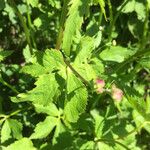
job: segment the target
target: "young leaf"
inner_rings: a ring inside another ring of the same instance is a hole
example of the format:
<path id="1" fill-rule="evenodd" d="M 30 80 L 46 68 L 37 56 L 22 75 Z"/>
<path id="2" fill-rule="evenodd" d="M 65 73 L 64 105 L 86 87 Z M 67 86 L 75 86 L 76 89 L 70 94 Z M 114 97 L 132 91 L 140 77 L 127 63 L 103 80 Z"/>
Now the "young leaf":
<path id="1" fill-rule="evenodd" d="M 81 81 L 71 72 L 69 72 L 68 75 L 67 85 L 68 97 L 68 101 L 64 109 L 64 114 L 67 120 L 71 122 L 76 122 L 78 119 L 80 114 L 84 112 L 87 104 L 87 93 L 86 89 Z"/>
<path id="2" fill-rule="evenodd" d="M 11 131 L 8 120 L 6 120 L 3 125 L 1 131 L 1 143 L 2 143 L 9 139 L 10 137 L 11 139 Z"/>
<path id="3" fill-rule="evenodd" d="M 70 3 L 71 7 L 70 5 L 68 16 L 69 15 L 66 22 L 65 27 L 63 42 L 63 43 L 62 47 L 65 52 L 65 54 L 69 56 L 70 55 L 71 47 L 73 39 L 74 36 L 77 30 L 80 30 L 83 20 L 84 13 L 85 15 L 86 13 L 88 8 L 89 0 L 71 0 Z"/>
<path id="4" fill-rule="evenodd" d="M 22 138 L 22 124 L 16 120 L 14 119 L 7 119 L 4 123 L 2 127 L 1 134 L 1 139 L 2 143 L 6 141 L 7 140 L 13 136 L 13 138 L 18 139 Z M 12 132 L 12 136 L 11 135 Z"/>
<path id="5" fill-rule="evenodd" d="M 18 141 L 16 141 L 7 147 L 3 149 L 6 150 L 22 150 L 20 149 L 29 150 L 36 150 L 36 147 L 35 149 L 31 140 L 27 138 L 23 138 Z"/>
<path id="6" fill-rule="evenodd" d="M 10 128 L 11 128 L 12 134 L 15 139 L 21 139 L 22 137 L 22 123 L 21 123 L 14 119 L 10 119 L 8 120 L 9 124 Z"/>
<path id="7" fill-rule="evenodd" d="M 59 119 L 54 117 L 48 116 L 44 121 L 37 124 L 34 130 L 34 132 L 30 137 L 30 139 L 41 139 L 46 137 L 50 134 L 53 129 L 57 124 L 58 120 Z"/>

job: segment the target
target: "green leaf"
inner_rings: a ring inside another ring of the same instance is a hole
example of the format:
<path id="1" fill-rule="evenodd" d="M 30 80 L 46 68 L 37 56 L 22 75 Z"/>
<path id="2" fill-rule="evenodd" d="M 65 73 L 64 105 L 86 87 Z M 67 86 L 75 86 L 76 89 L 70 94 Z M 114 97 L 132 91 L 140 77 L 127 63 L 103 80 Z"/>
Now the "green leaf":
<path id="1" fill-rule="evenodd" d="M 14 119 L 7 119 L 4 123 L 2 127 L 1 134 L 1 140 L 2 144 L 4 142 L 13 136 L 13 138 L 17 139 L 21 139 L 22 137 L 22 124 L 16 120 Z"/>
<path id="2" fill-rule="evenodd" d="M 0 62 L 4 60 L 4 58 L 5 58 L 12 54 L 14 52 L 12 51 L 1 51 L 0 49 Z"/>
<path id="3" fill-rule="evenodd" d="M 134 109 L 132 116 L 133 114 L 133 118 L 135 122 L 136 126 L 139 130 L 140 131 L 143 127 L 146 131 L 147 130 L 148 133 L 150 133 L 150 120 L 148 121 L 140 114 L 135 110 Z M 139 129 L 139 127 L 140 127 L 140 128 Z"/>
<path id="4" fill-rule="evenodd" d="M 138 19 L 134 17 L 130 17 L 128 23 L 128 27 L 131 33 L 134 37 L 135 38 L 139 39 L 140 41 L 142 34 L 142 32 L 138 32 L 143 30 L 143 22 L 139 21 Z"/>
<path id="5" fill-rule="evenodd" d="M 54 117 L 48 116 L 44 121 L 37 124 L 34 130 L 34 132 L 30 137 L 30 139 L 41 139 L 46 137 L 50 134 L 53 129 L 57 124 L 58 120 L 59 119 Z"/>
<path id="6" fill-rule="evenodd" d="M 105 1 L 103 0 L 97 0 L 101 8 L 101 10 L 104 15 L 106 22 L 107 20 L 105 9 Z"/>
<path id="7" fill-rule="evenodd" d="M 77 55 L 73 64 L 73 66 L 79 74 L 87 80 L 89 81 L 93 79 L 94 78 L 96 78 L 96 74 L 92 67 L 88 62 L 88 61 L 90 58 L 92 54 L 92 52 L 94 48 L 94 39 L 90 37 L 86 36 L 86 37 L 81 38 L 81 40 L 77 48 L 77 50 L 79 50 L 78 54 Z"/>
<path id="8" fill-rule="evenodd" d="M 101 60 L 102 59 L 105 61 L 111 61 L 118 62 L 118 63 L 122 62 L 126 59 L 134 54 L 135 52 L 127 48 L 119 46 L 113 46 L 111 47 L 107 49 L 106 49 L 100 53 Z"/>
<path id="9" fill-rule="evenodd" d="M 49 70 L 42 66 L 43 65 L 35 64 L 31 64 L 33 65 L 28 65 L 24 66 L 21 70 L 21 72 L 32 75 L 33 77 L 37 77 L 43 74 L 48 73 Z"/>
<path id="10" fill-rule="evenodd" d="M 83 63 L 83 62 L 87 62 L 87 58 L 91 58 L 90 57 L 92 54 L 92 52 L 94 48 L 94 39 L 90 37 L 86 36 L 86 37 L 81 38 L 81 40 L 78 47 L 76 48 L 80 50 L 77 51 L 79 51 L 75 59 L 74 64 L 78 64 L 76 65 Z"/>
<path id="11" fill-rule="evenodd" d="M 150 69 L 150 57 L 144 57 L 140 59 L 139 62 L 140 65 L 145 68 Z"/>
<path id="12" fill-rule="evenodd" d="M 86 108 L 87 102 L 87 92 L 85 87 L 81 81 L 71 72 L 68 73 L 67 85 L 68 97 L 68 101 L 64 109 L 64 114 L 66 118 L 66 120 L 72 122 L 76 122 L 78 119 L 80 114 L 84 112 Z"/>
<path id="13" fill-rule="evenodd" d="M 131 0 L 123 7 L 122 12 L 125 13 L 130 13 L 135 11 L 137 15 L 138 20 L 144 21 L 144 20 L 146 16 L 145 5 L 145 1 L 141 1 Z M 118 8 L 119 9 L 121 6 Z"/>
<path id="14" fill-rule="evenodd" d="M 89 7 L 88 6 L 89 0 L 71 0 L 70 3 L 71 6 L 70 7 L 68 15 L 69 15 L 66 21 L 64 34 L 63 43 L 62 47 L 66 55 L 68 56 L 70 55 L 71 47 L 73 40 L 74 35 L 75 37 L 76 31 L 79 31 L 81 27 L 83 21 L 83 17 L 86 13 Z"/>
<path id="15" fill-rule="evenodd" d="M 11 131 L 8 120 L 6 120 L 3 125 L 1 131 L 1 143 L 3 143 L 10 138 L 11 138 Z"/>
<path id="16" fill-rule="evenodd" d="M 59 119 L 57 124 L 56 127 L 53 138 L 53 142 L 52 140 L 53 144 L 56 144 L 58 139 L 60 135 L 66 131 L 64 124 L 62 123 L 60 119 Z M 63 141 L 63 140 L 62 139 L 62 141 Z"/>
<path id="17" fill-rule="evenodd" d="M 22 123 L 21 123 L 14 119 L 8 119 L 9 125 L 11 129 L 13 137 L 16 139 L 21 139 L 22 137 Z"/>
<path id="18" fill-rule="evenodd" d="M 95 146 L 95 145 L 94 141 L 89 141 L 85 142 L 85 143 L 81 145 L 80 150 L 91 150 L 89 149 L 93 150 Z"/>
<path id="19" fill-rule="evenodd" d="M 104 122 L 105 124 L 104 119 L 104 117 L 100 116 L 98 112 L 94 110 L 92 111 L 91 112 L 92 117 L 93 116 L 95 123 L 95 133 L 97 138 L 101 138 L 103 134 Z"/>
<path id="20" fill-rule="evenodd" d="M 122 12 L 125 13 L 130 13 L 134 11 L 135 7 L 135 0 L 131 0 L 123 7 Z M 119 9 L 121 7 L 120 5 Z"/>
<path id="21" fill-rule="evenodd" d="M 64 61 L 63 56 L 60 51 L 54 49 L 48 50 L 50 49 L 47 49 L 44 54 L 43 57 L 43 66 L 47 69 L 52 70 L 56 69 L 60 69 L 65 66 L 65 65 Z"/>
<path id="22" fill-rule="evenodd" d="M 39 3 L 39 0 L 27 0 L 27 2 L 29 5 L 30 3 L 32 7 L 37 7 Z"/>
<path id="23" fill-rule="evenodd" d="M 45 106 L 37 104 L 34 104 L 36 112 L 40 113 L 44 113 L 51 116 L 59 116 L 59 111 L 56 106 L 55 104 L 51 103 Z"/>
<path id="24" fill-rule="evenodd" d="M 23 138 L 18 141 L 16 141 L 7 147 L 3 149 L 5 150 L 22 150 L 20 149 L 27 150 L 36 150 L 36 148 L 34 148 L 32 141 L 27 138 Z"/>
<path id="25" fill-rule="evenodd" d="M 34 89 L 26 93 L 22 93 L 17 96 L 19 98 L 12 98 L 10 99 L 14 102 L 18 102 L 31 101 L 35 104 L 47 105 L 48 104 L 54 100 L 54 96 L 57 94 L 58 88 L 58 84 L 55 78 L 55 75 L 53 74 L 46 74 L 41 76 L 40 76 L 35 84 L 37 86 Z"/>

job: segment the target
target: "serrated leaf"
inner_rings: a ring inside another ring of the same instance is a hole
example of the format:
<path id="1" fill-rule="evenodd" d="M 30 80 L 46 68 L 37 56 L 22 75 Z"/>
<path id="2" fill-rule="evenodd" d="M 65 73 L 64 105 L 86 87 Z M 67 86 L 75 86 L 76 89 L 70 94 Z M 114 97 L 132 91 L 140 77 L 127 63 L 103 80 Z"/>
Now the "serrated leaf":
<path id="1" fill-rule="evenodd" d="M 21 123 L 18 121 L 14 119 L 8 119 L 9 125 L 11 129 L 13 137 L 16 139 L 21 139 L 22 137 L 22 123 Z"/>
<path id="2" fill-rule="evenodd" d="M 24 66 L 21 70 L 21 72 L 32 75 L 33 77 L 37 77 L 43 74 L 48 73 L 49 70 L 45 70 L 47 69 L 42 66 L 38 64 L 31 64 L 33 65 L 28 65 Z"/>
<path id="3" fill-rule="evenodd" d="M 30 137 L 30 139 L 41 139 L 46 137 L 50 134 L 53 129 L 57 124 L 58 120 L 59 119 L 54 117 L 48 116 L 44 121 L 37 124 L 34 130 L 34 132 Z"/>
<path id="4" fill-rule="evenodd" d="M 58 116 L 59 115 L 59 111 L 56 106 L 55 104 L 51 103 L 45 106 L 37 104 L 34 105 L 35 107 L 36 112 L 39 113 L 44 113 L 51 116 Z"/>
<path id="5" fill-rule="evenodd" d="M 137 129 L 138 127 L 140 131 L 142 129 L 143 128 L 147 130 L 147 132 L 149 132 L 150 134 L 150 120 L 149 122 L 140 114 L 135 110 L 134 109 L 132 116 L 133 114 L 133 118 L 137 127 Z M 141 128 L 139 128 L 140 126 Z"/>
<path id="6" fill-rule="evenodd" d="M 35 53 L 35 55 L 32 59 L 32 64 L 24 66 L 21 71 L 25 73 L 29 74 L 35 77 L 37 77 L 43 74 L 52 72 L 54 70 L 63 70 L 65 66 L 65 64 L 63 58 L 63 57 L 60 51 L 53 49 L 49 50 L 48 48 L 45 52 L 41 52 L 41 51 Z"/>
<path id="7" fill-rule="evenodd" d="M 74 64 L 78 64 L 76 65 L 83 63 L 83 62 L 87 62 L 87 58 L 91 58 L 90 57 L 92 54 L 92 52 L 94 48 L 94 39 L 90 37 L 86 36 L 88 37 L 85 37 L 81 38 L 81 40 L 78 47 L 77 48 L 79 52 L 78 53 L 75 59 Z"/>
<path id="8" fill-rule="evenodd" d="M 14 52 L 10 51 L 0 51 L 0 61 L 4 60 L 4 58 L 5 58 L 12 54 Z"/>
<path id="9" fill-rule="evenodd" d="M 63 66 L 65 66 L 64 59 L 63 61 L 63 56 L 60 51 L 54 49 L 48 50 L 50 49 L 47 49 L 44 54 L 43 57 L 43 66 L 48 69 L 54 68 L 52 69 L 58 69 L 62 67 Z"/>
<path id="10" fill-rule="evenodd" d="M 84 112 L 86 108 L 87 102 L 87 92 L 85 87 L 81 81 L 71 72 L 69 72 L 68 75 L 67 85 L 68 97 L 68 101 L 64 109 L 64 114 L 67 120 L 71 122 L 76 122 L 78 119 L 80 114 Z"/>
<path id="11" fill-rule="evenodd" d="M 10 99 L 14 102 L 18 102 L 31 101 L 35 104 L 47 105 L 48 104 L 54 100 L 55 99 L 53 99 L 56 94 L 57 94 L 58 88 L 58 84 L 55 78 L 55 75 L 53 74 L 47 74 L 40 76 L 35 84 L 37 86 L 34 89 L 26 93 L 22 93 L 17 96 L 19 98 L 15 98 L 13 97 Z"/>
<path id="12" fill-rule="evenodd" d="M 111 61 L 118 62 L 118 63 L 122 62 L 126 59 L 134 54 L 135 52 L 127 48 L 119 46 L 113 46 L 109 48 L 104 50 L 104 51 L 101 52 L 99 56 L 105 61 Z"/>
<path id="13" fill-rule="evenodd" d="M 66 22 L 65 27 L 63 42 L 63 43 L 62 47 L 66 55 L 68 56 L 70 55 L 71 47 L 74 35 L 75 35 L 77 30 L 80 30 L 83 20 L 84 13 L 85 14 L 86 14 L 88 7 L 89 0 L 71 0 L 70 3 L 71 6 L 70 7 L 68 15 L 69 15 Z"/>
<path id="14" fill-rule="evenodd" d="M 36 147 L 35 149 L 31 140 L 27 138 L 23 138 L 18 141 L 16 141 L 7 147 L 3 149 L 6 150 L 22 150 L 20 149 L 27 150 L 36 150 Z"/>
<path id="15" fill-rule="evenodd" d="M 11 139 L 11 130 L 9 124 L 10 123 L 6 120 L 3 125 L 1 131 L 1 143 L 2 143 L 9 139 L 10 137 Z"/>

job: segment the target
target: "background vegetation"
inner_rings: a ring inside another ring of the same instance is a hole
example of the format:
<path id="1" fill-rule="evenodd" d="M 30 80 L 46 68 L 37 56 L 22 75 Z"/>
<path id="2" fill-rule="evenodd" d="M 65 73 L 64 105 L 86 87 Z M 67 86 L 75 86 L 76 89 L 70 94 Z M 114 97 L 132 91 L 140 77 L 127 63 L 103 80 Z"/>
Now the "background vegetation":
<path id="1" fill-rule="evenodd" d="M 150 44 L 150 0 L 91 0 L 0 0 L 0 149 L 5 150 L 19 150 L 23 148 L 25 150 L 54 150 L 119 150 L 129 149 L 136 150 L 150 150 Z"/>

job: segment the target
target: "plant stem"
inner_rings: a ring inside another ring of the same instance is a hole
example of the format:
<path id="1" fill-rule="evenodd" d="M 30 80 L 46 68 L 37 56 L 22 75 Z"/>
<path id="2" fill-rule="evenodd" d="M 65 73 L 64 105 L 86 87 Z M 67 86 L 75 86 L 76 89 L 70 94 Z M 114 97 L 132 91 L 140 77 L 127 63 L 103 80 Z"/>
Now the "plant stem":
<path id="1" fill-rule="evenodd" d="M 27 18 L 30 31 L 30 34 L 33 45 L 33 46 L 36 50 L 37 48 L 35 41 L 34 36 L 33 30 L 34 32 L 34 27 L 31 20 L 31 15 L 30 14 L 28 1 L 26 1 L 27 5 Z"/>
<path id="2" fill-rule="evenodd" d="M 67 8 L 69 0 L 64 0 L 64 2 L 61 15 L 60 22 L 60 27 L 57 39 L 55 48 L 58 50 L 61 48 L 61 45 L 63 37 L 64 26 L 67 15 L 68 9 Z"/>
<path id="3" fill-rule="evenodd" d="M 82 81 L 83 81 L 83 82 L 86 86 L 91 87 L 90 83 L 79 74 L 72 66 L 65 58 L 64 61 L 66 64 L 78 78 Z"/>
<path id="4" fill-rule="evenodd" d="M 144 48 L 146 41 L 146 37 L 148 32 L 148 28 L 149 16 L 149 8 L 147 0 L 146 3 L 146 15 L 143 28 L 143 33 L 141 42 L 140 47 L 142 50 Z"/>
<path id="5" fill-rule="evenodd" d="M 64 2 L 61 15 L 60 23 L 60 27 L 56 43 L 56 47 L 55 48 L 56 50 L 60 50 L 61 49 L 61 45 L 63 38 L 63 34 L 65 21 L 67 16 L 67 12 L 68 12 L 67 8 L 69 0 L 64 0 Z M 82 80 L 85 85 L 90 87 L 90 85 L 87 80 L 82 77 L 72 66 L 69 61 L 68 62 L 64 56 L 64 61 L 65 63 L 72 71 L 78 78 Z"/>
<path id="6" fill-rule="evenodd" d="M 22 15 L 16 5 L 14 1 L 15 0 L 8 0 L 8 1 L 10 5 L 13 9 L 15 13 L 18 17 L 20 21 L 24 31 L 26 38 L 28 44 L 30 49 L 30 53 L 33 54 L 33 51 L 30 37 L 30 33 L 28 28 Z"/>
<path id="7" fill-rule="evenodd" d="M 106 139 L 102 139 L 104 138 L 96 140 L 93 142 L 97 142 L 95 143 L 100 142 L 113 143 L 115 143 L 121 146 L 127 150 L 130 150 L 127 146 L 123 144 L 116 140 Z"/>
<path id="8" fill-rule="evenodd" d="M 4 85 L 8 87 L 10 89 L 17 94 L 19 94 L 19 92 L 12 86 L 1 78 L 0 77 L 0 82 Z"/>
<path id="9" fill-rule="evenodd" d="M 122 10 L 125 6 L 130 0 L 125 0 L 127 1 L 123 2 L 120 8 L 117 12 L 113 19 L 110 23 L 110 28 L 109 33 L 108 42 L 111 42 L 112 40 L 112 34 L 114 26 Z M 109 1 L 110 1 L 111 0 L 109 0 Z"/>

